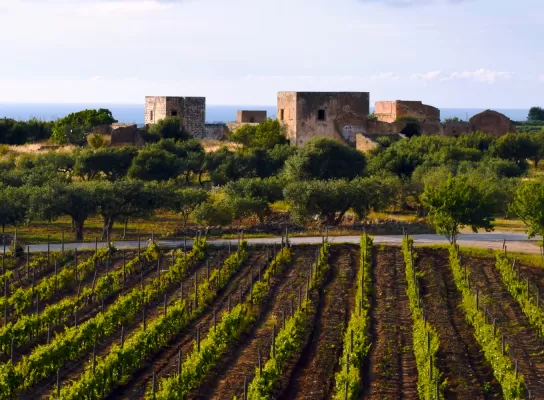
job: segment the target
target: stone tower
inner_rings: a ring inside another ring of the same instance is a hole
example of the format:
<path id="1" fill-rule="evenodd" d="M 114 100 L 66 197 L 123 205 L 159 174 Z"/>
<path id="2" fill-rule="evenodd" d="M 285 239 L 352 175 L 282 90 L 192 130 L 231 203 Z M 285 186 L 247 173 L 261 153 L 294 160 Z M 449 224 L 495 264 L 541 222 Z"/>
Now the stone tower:
<path id="1" fill-rule="evenodd" d="M 145 101 L 145 126 L 152 125 L 167 117 L 179 117 L 184 131 L 192 135 L 196 138 L 204 138 L 206 134 L 205 127 L 205 109 L 206 105 L 205 97 L 176 97 L 154 96 L 146 96 Z"/>

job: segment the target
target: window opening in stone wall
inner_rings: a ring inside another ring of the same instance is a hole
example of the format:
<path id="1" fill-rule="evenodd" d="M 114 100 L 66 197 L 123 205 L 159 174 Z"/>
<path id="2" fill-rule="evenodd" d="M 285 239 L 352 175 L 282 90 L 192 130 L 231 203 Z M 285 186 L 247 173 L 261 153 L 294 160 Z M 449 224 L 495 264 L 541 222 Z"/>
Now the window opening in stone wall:
<path id="1" fill-rule="evenodd" d="M 176 117 L 178 114 L 176 110 L 172 110 L 174 111 L 171 111 L 171 115 L 172 117 Z"/>
<path id="2" fill-rule="evenodd" d="M 153 121 L 153 111 L 150 111 L 150 120 Z"/>
<path id="3" fill-rule="evenodd" d="M 250 123 L 255 123 L 255 118 L 254 117 L 250 117 Z"/>
<path id="4" fill-rule="evenodd" d="M 316 118 L 320 121 L 324 121 L 326 120 L 326 116 L 325 111 L 324 109 L 320 109 L 319 111 L 318 109 L 318 118 Z"/>
<path id="5" fill-rule="evenodd" d="M 280 120 L 284 120 L 284 109 L 280 109 Z"/>

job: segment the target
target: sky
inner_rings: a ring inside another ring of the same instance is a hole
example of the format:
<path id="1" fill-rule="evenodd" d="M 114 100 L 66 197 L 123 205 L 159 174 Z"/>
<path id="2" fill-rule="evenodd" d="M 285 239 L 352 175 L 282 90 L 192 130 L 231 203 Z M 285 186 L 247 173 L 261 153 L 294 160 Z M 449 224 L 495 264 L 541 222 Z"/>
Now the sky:
<path id="1" fill-rule="evenodd" d="M 206 96 L 208 104 L 274 105 L 278 91 L 370 91 L 371 102 L 382 100 L 419 100 L 438 107 L 524 108 L 544 104 L 544 27 L 542 20 L 544 4 L 541 0 L 176 0 L 0 0 L 0 103 L 143 103 L 145 95 Z"/>

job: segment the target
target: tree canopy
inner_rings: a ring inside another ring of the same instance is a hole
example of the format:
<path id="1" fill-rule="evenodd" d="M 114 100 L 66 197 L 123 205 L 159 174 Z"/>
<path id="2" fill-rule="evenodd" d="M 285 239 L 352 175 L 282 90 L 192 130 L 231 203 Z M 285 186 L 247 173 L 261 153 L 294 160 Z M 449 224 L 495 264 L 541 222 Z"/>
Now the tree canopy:
<path id="1" fill-rule="evenodd" d="M 287 144 L 287 140 L 285 135 L 285 131 L 279 120 L 268 119 L 261 123 L 254 125 L 247 124 L 242 126 L 229 136 L 229 139 L 237 143 L 242 144 L 244 151 L 246 148 L 257 149 L 263 149 L 268 150 L 273 148 L 277 145 Z"/>
<path id="2" fill-rule="evenodd" d="M 515 213 L 524 223 L 527 227 L 529 237 L 540 236 L 544 241 L 544 182 L 540 181 L 527 181 L 520 184 L 514 196 L 511 206 L 511 211 Z"/>
<path id="3" fill-rule="evenodd" d="M 284 173 L 285 178 L 289 181 L 298 181 L 316 179 L 351 179 L 364 174 L 366 163 L 366 157 L 362 152 L 341 143 L 335 140 L 324 138 L 318 138 L 310 141 L 299 150 L 285 162 Z"/>
<path id="4" fill-rule="evenodd" d="M 531 107 L 528 114 L 528 121 L 544 121 L 544 109 L 541 107 Z"/>
<path id="5" fill-rule="evenodd" d="M 61 144 L 71 143 L 76 144 L 82 144 L 85 142 L 87 133 L 91 131 L 93 127 L 111 124 L 118 121 L 113 118 L 111 111 L 101 108 L 97 110 L 85 110 L 74 113 L 72 113 L 65 117 L 56 121 L 53 125 L 51 139 L 55 142 Z"/>
<path id="6" fill-rule="evenodd" d="M 496 209 L 496 201 L 491 194 L 472 182 L 465 176 L 454 177 L 450 175 L 447 180 L 436 185 L 426 185 L 422 198 L 422 202 L 429 210 L 429 216 L 438 233 L 446 236 L 451 243 L 455 243 L 461 227 L 470 226 L 475 233 L 481 228 L 488 231 L 493 229 L 494 213 Z"/>

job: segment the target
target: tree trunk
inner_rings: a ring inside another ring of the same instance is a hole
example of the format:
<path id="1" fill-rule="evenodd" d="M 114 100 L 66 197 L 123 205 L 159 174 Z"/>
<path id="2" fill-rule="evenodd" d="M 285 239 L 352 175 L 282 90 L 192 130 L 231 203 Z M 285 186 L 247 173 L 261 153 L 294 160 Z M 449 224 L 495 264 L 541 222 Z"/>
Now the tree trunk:
<path id="1" fill-rule="evenodd" d="M 335 215 L 333 214 L 328 214 L 330 215 L 326 215 L 327 226 L 328 225 L 336 225 L 335 222 Z"/>
<path id="2" fill-rule="evenodd" d="M 83 241 L 84 237 L 83 235 L 84 227 L 84 220 L 79 221 L 73 219 L 72 222 L 75 228 L 75 240 L 78 242 Z"/>
<path id="3" fill-rule="evenodd" d="M 128 224 L 129 218 L 127 217 L 126 217 L 124 225 L 123 234 L 123 241 L 126 237 L 126 235 Z"/>
<path id="4" fill-rule="evenodd" d="M 109 216 L 111 217 L 104 217 L 103 215 L 103 227 L 102 240 L 106 240 L 109 236 L 110 240 L 113 227 L 113 225 L 115 221 L 115 217 Z"/>

